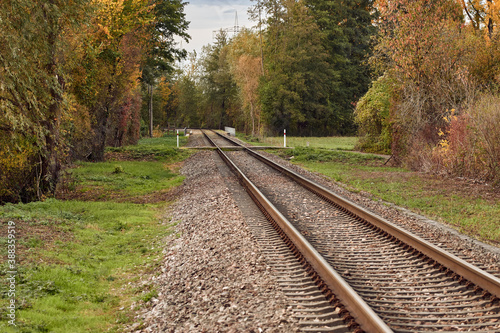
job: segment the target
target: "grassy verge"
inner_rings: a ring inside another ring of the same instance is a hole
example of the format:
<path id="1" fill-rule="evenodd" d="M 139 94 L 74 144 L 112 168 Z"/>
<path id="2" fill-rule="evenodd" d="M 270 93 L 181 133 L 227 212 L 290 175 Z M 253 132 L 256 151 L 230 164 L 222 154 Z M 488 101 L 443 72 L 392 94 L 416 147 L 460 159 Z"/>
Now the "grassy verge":
<path id="1" fill-rule="evenodd" d="M 0 207 L 0 220 L 2 224 L 0 243 L 2 262 L 0 273 L 0 332 L 96 332 L 121 331 L 124 326 L 132 323 L 135 309 L 157 295 L 152 284 L 140 282 L 144 276 L 157 274 L 161 260 L 162 242 L 172 231 L 172 226 L 161 223 L 165 210 L 169 204 L 164 195 L 181 183 L 183 178 L 178 174 L 179 162 L 190 154 L 173 148 L 175 137 L 141 141 L 141 145 L 112 150 L 108 157 L 119 159 L 102 163 L 80 163 L 66 175 L 66 181 L 58 193 L 59 198 L 28 204 L 7 205 Z M 17 310 L 15 322 L 17 327 L 10 325 L 6 308 L 12 298 L 9 294 L 9 286 L 7 278 L 11 276 L 7 260 L 7 225 L 10 220 L 16 232 L 16 271 L 15 298 Z M 149 198 L 142 202 L 137 202 L 144 197 Z"/>
<path id="2" fill-rule="evenodd" d="M 282 157 L 287 158 L 311 171 L 321 173 L 332 179 L 342 183 L 350 190 L 356 192 L 364 191 L 370 194 L 374 197 L 406 208 L 452 226 L 464 233 L 476 238 L 496 245 L 500 244 L 500 195 L 499 190 L 485 184 L 476 184 L 462 180 L 452 179 L 414 172 L 405 169 L 392 167 L 383 165 L 386 159 L 375 155 L 364 155 L 347 152 L 330 151 L 324 149 L 300 147 L 296 149 L 278 152 Z"/>
<path id="3" fill-rule="evenodd" d="M 300 146 L 305 147 L 309 146 L 312 147 L 339 150 L 353 150 L 358 141 L 358 137 L 287 137 L 287 146 L 292 147 L 298 147 Z M 258 138 L 237 133 L 237 137 L 242 140 L 251 144 L 259 146 L 283 146 L 284 140 L 283 136 L 279 137 L 272 137 Z"/>

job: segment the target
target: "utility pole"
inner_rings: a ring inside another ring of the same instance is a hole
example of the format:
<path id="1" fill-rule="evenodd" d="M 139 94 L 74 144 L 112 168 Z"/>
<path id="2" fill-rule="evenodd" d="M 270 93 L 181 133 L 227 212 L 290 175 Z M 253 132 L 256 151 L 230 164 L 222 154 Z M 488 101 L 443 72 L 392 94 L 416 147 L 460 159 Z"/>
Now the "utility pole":
<path id="1" fill-rule="evenodd" d="M 153 84 L 149 84 L 151 85 L 148 85 L 148 91 L 150 96 L 149 107 L 149 121 L 150 119 L 149 126 L 149 132 L 151 139 L 153 136 Z"/>
<path id="2" fill-rule="evenodd" d="M 261 9 L 260 0 L 258 1 L 259 15 L 259 24 L 260 42 L 261 59 L 261 63 L 262 75 L 264 75 L 264 64 L 263 45 L 262 28 L 261 13 Z"/>
<path id="3" fill-rule="evenodd" d="M 226 28 L 222 28 L 218 30 L 213 30 L 213 39 L 215 40 L 218 33 L 220 33 L 220 31 L 226 32 L 228 35 L 229 37 L 229 33 L 233 33 L 233 37 L 239 33 L 240 31 L 240 27 L 238 22 L 238 18 L 237 11 L 235 11 L 235 22 L 233 27 Z"/>

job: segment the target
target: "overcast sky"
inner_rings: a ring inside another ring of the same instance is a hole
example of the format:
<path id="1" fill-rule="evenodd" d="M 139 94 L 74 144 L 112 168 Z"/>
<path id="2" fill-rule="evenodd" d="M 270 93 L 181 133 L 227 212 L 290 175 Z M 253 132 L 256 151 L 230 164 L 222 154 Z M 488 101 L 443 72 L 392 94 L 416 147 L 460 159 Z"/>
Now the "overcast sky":
<path id="1" fill-rule="evenodd" d="M 190 22 L 188 33 L 191 37 L 190 43 L 182 42 L 182 47 L 189 52 L 196 50 L 199 55 L 202 46 L 213 43 L 213 31 L 216 30 L 234 27 L 235 21 L 235 13 L 237 12 L 239 26 L 250 28 L 257 23 L 251 22 L 248 17 L 247 11 L 249 7 L 255 4 L 250 0 L 187 0 L 188 4 L 185 6 L 186 20 Z"/>

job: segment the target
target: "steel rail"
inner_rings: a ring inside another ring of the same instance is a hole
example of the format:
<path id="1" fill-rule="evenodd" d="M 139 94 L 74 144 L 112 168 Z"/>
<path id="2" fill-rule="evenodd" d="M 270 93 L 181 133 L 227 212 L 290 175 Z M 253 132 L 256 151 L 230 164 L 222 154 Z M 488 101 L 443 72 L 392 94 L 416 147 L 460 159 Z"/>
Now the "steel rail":
<path id="1" fill-rule="evenodd" d="M 319 253 L 305 238 L 277 209 L 260 191 L 213 141 L 203 132 L 210 142 L 215 146 L 218 153 L 225 162 L 232 170 L 243 185 L 269 214 L 294 244 L 311 266 L 321 278 L 326 285 L 330 288 L 346 307 L 359 325 L 364 331 L 378 333 L 388 332 L 393 332 L 387 325 L 373 310 L 352 288 Z"/>
<path id="2" fill-rule="evenodd" d="M 215 133 L 236 144 L 240 144 L 248 153 L 280 172 L 291 178 L 306 188 L 334 205 L 338 206 L 357 217 L 368 222 L 423 254 L 483 289 L 498 298 L 500 298 L 500 279 L 489 273 L 444 250 L 420 237 L 369 211 L 353 202 L 341 197 L 328 189 L 311 181 L 291 170 L 276 163 L 264 156 L 219 133 Z"/>

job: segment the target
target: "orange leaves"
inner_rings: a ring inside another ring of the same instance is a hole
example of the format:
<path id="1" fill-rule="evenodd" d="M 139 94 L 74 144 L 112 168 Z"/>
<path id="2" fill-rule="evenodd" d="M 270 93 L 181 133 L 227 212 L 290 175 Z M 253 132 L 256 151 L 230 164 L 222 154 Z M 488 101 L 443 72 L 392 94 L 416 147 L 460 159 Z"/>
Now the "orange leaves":
<path id="1" fill-rule="evenodd" d="M 474 28 L 474 29 L 483 31 L 485 36 L 488 40 L 492 38 L 493 33 L 497 29 L 500 22 L 500 1 L 496 0 L 489 0 L 485 1 L 479 0 L 457 0 L 467 17 L 466 23 Z"/>
<path id="2" fill-rule="evenodd" d="M 453 47 L 453 40 L 458 34 L 456 19 L 460 16 L 460 8 L 450 0 L 440 0 L 436 1 L 426 0 L 399 0 L 381 4 L 380 12 L 382 16 L 380 29 L 382 36 L 381 43 L 376 47 L 381 51 L 389 56 L 394 64 L 394 69 L 407 78 L 417 82 L 424 80 L 432 80 L 435 73 L 453 69 L 449 66 L 454 66 L 456 58 L 460 56 L 461 50 Z"/>

